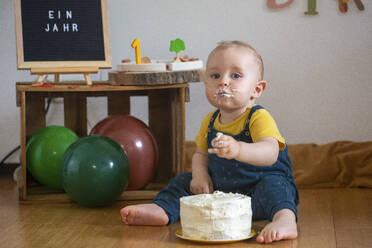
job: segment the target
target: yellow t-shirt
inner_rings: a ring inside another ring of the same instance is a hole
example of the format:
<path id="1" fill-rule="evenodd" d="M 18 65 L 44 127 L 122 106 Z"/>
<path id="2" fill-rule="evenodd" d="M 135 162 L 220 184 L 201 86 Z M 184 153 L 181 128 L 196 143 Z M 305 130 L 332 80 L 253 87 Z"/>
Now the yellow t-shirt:
<path id="1" fill-rule="evenodd" d="M 249 125 L 250 133 L 254 143 L 262 138 L 268 137 L 272 137 L 278 140 L 279 148 L 282 151 L 285 147 L 285 139 L 281 135 L 279 131 L 275 121 L 271 115 L 264 109 L 259 109 L 254 112 L 251 118 Z M 233 136 L 238 134 L 244 130 L 251 108 L 247 108 L 245 112 L 235 120 L 227 124 L 221 124 L 219 120 L 220 116 L 220 112 L 218 115 L 214 123 L 214 128 L 216 130 Z M 207 137 L 208 133 L 208 126 L 214 112 L 210 112 L 203 120 L 200 129 L 195 139 L 196 144 L 199 149 L 206 152 L 208 151 Z"/>

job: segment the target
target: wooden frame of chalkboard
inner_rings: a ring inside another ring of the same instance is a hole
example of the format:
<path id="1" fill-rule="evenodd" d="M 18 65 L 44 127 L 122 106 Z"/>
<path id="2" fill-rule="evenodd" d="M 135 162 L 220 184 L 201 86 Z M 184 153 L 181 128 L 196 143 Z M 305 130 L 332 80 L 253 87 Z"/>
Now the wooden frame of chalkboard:
<path id="1" fill-rule="evenodd" d="M 48 68 L 112 68 L 107 7 L 107 0 L 14 0 L 15 12 L 15 19 L 17 51 L 17 69 L 23 69 Z"/>

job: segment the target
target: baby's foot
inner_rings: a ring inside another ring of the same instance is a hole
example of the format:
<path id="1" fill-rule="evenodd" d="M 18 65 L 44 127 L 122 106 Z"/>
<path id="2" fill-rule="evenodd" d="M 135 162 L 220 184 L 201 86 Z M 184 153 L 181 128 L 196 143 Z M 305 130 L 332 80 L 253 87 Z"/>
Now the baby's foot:
<path id="1" fill-rule="evenodd" d="M 155 204 L 142 204 L 138 205 L 133 205 L 122 208 L 120 212 L 123 222 L 129 225 L 161 225 L 163 226 L 168 224 L 169 220 L 168 216 L 164 210 L 159 206 Z"/>
<path id="2" fill-rule="evenodd" d="M 274 241 L 277 241 L 285 239 L 297 239 L 297 229 L 296 218 L 294 214 L 291 210 L 287 209 L 282 209 L 275 214 L 272 222 L 266 225 L 260 233 L 256 239 L 257 242 L 262 243 L 270 243 Z"/>

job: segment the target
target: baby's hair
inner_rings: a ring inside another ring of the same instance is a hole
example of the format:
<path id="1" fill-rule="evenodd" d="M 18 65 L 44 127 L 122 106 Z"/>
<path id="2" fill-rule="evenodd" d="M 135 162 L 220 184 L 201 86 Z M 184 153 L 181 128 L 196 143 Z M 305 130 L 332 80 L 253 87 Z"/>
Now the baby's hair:
<path id="1" fill-rule="evenodd" d="M 224 49 L 234 47 L 243 47 L 249 49 L 253 54 L 257 61 L 257 63 L 259 67 L 259 81 L 262 80 L 263 80 L 264 71 L 264 67 L 262 58 L 260 54 L 250 45 L 244 42 L 236 40 L 232 41 L 223 41 L 219 42 L 217 46 L 213 51 L 221 49 Z"/>

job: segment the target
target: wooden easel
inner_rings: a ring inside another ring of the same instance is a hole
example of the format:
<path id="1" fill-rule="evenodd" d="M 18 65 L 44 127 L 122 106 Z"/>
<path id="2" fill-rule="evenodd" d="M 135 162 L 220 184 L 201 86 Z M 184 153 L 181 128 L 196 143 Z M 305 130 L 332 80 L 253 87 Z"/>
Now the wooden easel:
<path id="1" fill-rule="evenodd" d="M 92 85 L 92 82 L 89 75 L 91 73 L 98 73 L 98 67 L 69 67 L 51 68 L 33 67 L 35 68 L 31 68 L 31 74 L 34 75 L 38 75 L 38 77 L 36 81 L 36 85 L 41 84 L 42 84 L 43 78 L 44 75 L 53 74 L 55 75 L 55 79 L 54 81 L 55 83 L 59 83 L 59 78 L 60 74 L 83 74 L 87 85 Z"/>

